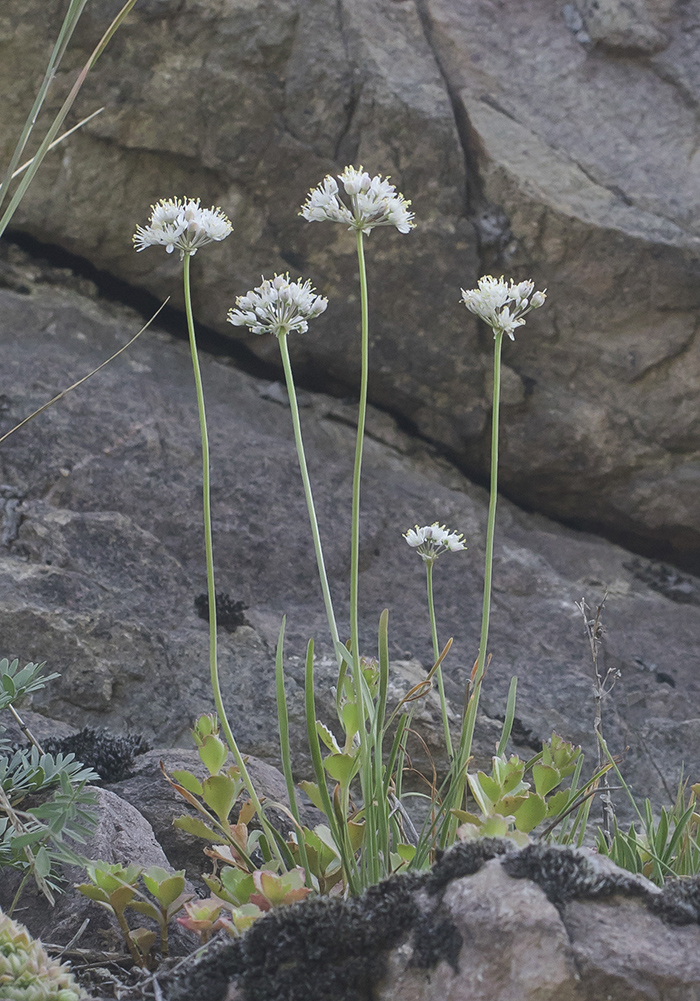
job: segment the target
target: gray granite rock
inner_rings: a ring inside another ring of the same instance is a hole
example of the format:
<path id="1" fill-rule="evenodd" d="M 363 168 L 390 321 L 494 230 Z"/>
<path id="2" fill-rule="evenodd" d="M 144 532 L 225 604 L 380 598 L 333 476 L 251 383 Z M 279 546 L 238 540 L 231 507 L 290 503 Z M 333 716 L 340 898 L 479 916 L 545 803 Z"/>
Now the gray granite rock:
<path id="1" fill-rule="evenodd" d="M 694 1001 L 700 994 L 700 972 L 697 956 L 700 933 L 697 923 L 682 928 L 666 924 L 647 907 L 643 888 L 622 889 L 628 874 L 608 866 L 607 883 L 593 891 L 583 883 L 563 907 L 548 900 L 547 883 L 560 865 L 581 865 L 575 854 L 554 851 L 544 873 L 514 880 L 507 871 L 517 856 L 476 858 L 485 843 L 455 848 L 463 864 L 444 881 L 437 875 L 449 854 L 421 884 L 399 877 L 371 889 L 360 901 L 306 901 L 295 908 L 273 914 L 254 925 L 242 942 L 212 950 L 167 983 L 168 1001 L 184 1001 L 195 996 L 204 1001 L 240 1001 L 251 996 L 284 997 L 290 1001 L 355 1001 L 371 995 L 385 1001 L 588 1001 L 644 1001 L 651 997 L 666 1001 Z M 325 927 L 336 933 L 324 936 Z"/>
<path id="2" fill-rule="evenodd" d="M 357 384 L 357 300 L 352 236 L 334 225 L 307 225 L 296 216 L 307 189 L 351 160 L 390 175 L 412 201 L 420 226 L 408 236 L 375 231 L 368 242 L 372 323 L 371 399 L 447 449 L 463 469 L 482 478 L 487 470 L 489 338 L 459 304 L 459 292 L 486 271 L 533 277 L 551 292 L 547 306 L 506 350 L 508 389 L 503 416 L 502 487 L 511 499 L 571 524 L 594 529 L 697 570 L 700 563 L 698 384 L 698 170 L 698 0 L 585 0 L 559 5 L 543 0 L 509 4 L 502 0 L 281 0 L 183 3 L 139 2 L 88 80 L 76 113 L 106 109 L 46 163 L 14 221 L 19 230 L 78 254 L 109 273 L 160 296 L 181 294 L 171 260 L 153 251 L 135 256 L 129 238 L 156 198 L 184 191 L 223 205 L 233 218 L 235 236 L 195 262 L 195 296 L 200 319 L 276 364 L 276 345 L 225 324 L 226 309 L 265 272 L 292 270 L 311 277 L 331 302 L 327 313 L 297 347 L 297 365 L 308 380 L 344 393 Z M 7 153 L 28 109 L 61 14 L 40 0 L 6 0 L 0 21 L 2 91 L 13 95 L 0 109 L 0 152 Z M 55 101 L 100 35 L 113 8 L 106 3 L 86 11 L 57 84 Z M 137 658 L 140 638 L 128 637 Z"/>
<path id="3" fill-rule="evenodd" d="M 20 502 L 12 511 L 14 531 L 0 552 L 0 627 L 5 655 L 44 661 L 62 677 L 36 696 L 31 707 L 74 726 L 107 726 L 114 732 L 141 733 L 158 747 L 191 747 L 189 729 L 196 714 L 213 709 L 208 676 L 208 628 L 194 605 L 205 589 L 200 493 L 201 455 L 188 346 L 152 329 L 115 363 L 5 441 L 0 452 L 0 479 Z M 636 794 L 661 802 L 673 795 L 683 764 L 690 779 L 697 778 L 699 585 L 695 579 L 638 559 L 595 536 L 573 532 L 501 500 L 496 544 L 491 649 L 493 659 L 486 679 L 476 749 L 482 763 L 495 751 L 510 678 L 520 677 L 514 739 L 525 757 L 555 730 L 593 752 L 590 656 L 575 601 L 595 602 L 608 589 L 604 662 L 622 675 L 605 707 L 606 733 Z M 269 384 L 240 373 L 223 359 L 202 358 L 211 431 L 215 553 L 218 590 L 245 604 L 246 625 L 220 632 L 221 681 L 232 725 L 243 751 L 278 762 L 273 652 L 283 614 L 287 614 L 286 673 L 295 770 L 300 777 L 309 773 L 303 713 L 303 660 L 308 637 L 316 638 L 318 716 L 332 724 L 334 671 L 287 409 L 269 398 Z M 386 414 L 370 412 L 362 506 L 361 619 L 363 649 L 374 654 L 379 614 L 389 607 L 393 686 L 408 688 L 432 662 L 423 565 L 400 536 L 410 525 L 438 520 L 465 533 L 469 550 L 442 558 L 434 573 L 440 639 L 455 638 L 444 666 L 448 695 L 458 713 L 479 643 L 486 494 L 421 443 L 401 432 Z M 29 294 L 1 290 L 3 365 L 0 375 L 1 431 L 103 361 L 139 327 L 132 312 L 29 282 Z M 302 421 L 341 636 L 348 631 L 347 585 L 354 406 L 309 393 Z M 422 708 L 416 727 L 437 757 L 440 729 L 434 701 Z"/>
<path id="4" fill-rule="evenodd" d="M 75 937 L 87 919 L 87 925 L 78 941 L 81 948 L 126 954 L 126 947 L 115 918 L 108 909 L 84 896 L 75 886 L 87 881 L 85 870 L 77 866 L 65 866 L 62 871 L 62 892 L 56 894 L 56 904 L 52 908 L 31 880 L 25 886 L 14 914 L 16 918 L 26 925 L 34 936 L 52 944 L 65 945 Z M 173 871 L 148 822 L 137 809 L 107 789 L 92 788 L 96 801 L 97 825 L 93 835 L 82 845 L 74 846 L 85 858 L 108 863 L 133 864 L 143 867 L 157 866 Z M 19 886 L 19 874 L 4 866 L 0 871 L 0 908 L 8 909 Z M 196 946 L 197 938 L 174 923 L 171 930 L 171 948 L 175 953 L 186 954 Z M 149 926 L 149 921 L 132 912 L 129 917 L 131 927 Z"/>

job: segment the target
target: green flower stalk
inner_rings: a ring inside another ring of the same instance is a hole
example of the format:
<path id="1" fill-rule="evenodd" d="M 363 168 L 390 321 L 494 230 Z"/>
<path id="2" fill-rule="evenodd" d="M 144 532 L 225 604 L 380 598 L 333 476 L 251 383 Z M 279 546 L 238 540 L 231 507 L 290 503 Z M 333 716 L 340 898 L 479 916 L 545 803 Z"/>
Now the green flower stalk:
<path id="1" fill-rule="evenodd" d="M 199 199 L 163 199 L 153 206 L 147 227 L 138 227 L 133 238 L 135 248 L 139 253 L 151 246 L 163 246 L 169 254 L 179 249 L 183 270 L 184 292 L 191 356 L 195 380 L 202 449 L 203 479 L 203 503 L 210 645 L 210 679 L 215 705 L 223 731 L 253 805 L 267 834 L 271 849 L 282 859 L 231 728 L 222 699 L 218 667 L 216 596 L 214 570 L 211 509 L 209 444 L 204 395 L 197 350 L 191 297 L 190 274 L 190 260 L 200 248 L 212 242 L 220 242 L 232 232 L 233 226 L 220 208 L 201 209 Z"/>
<path id="2" fill-rule="evenodd" d="M 410 203 L 381 175 L 371 176 L 361 168 L 347 166 L 338 177 L 343 186 L 349 205 L 339 196 L 339 188 L 335 178 L 329 175 L 315 188 L 310 191 L 300 214 L 308 221 L 329 221 L 341 223 L 356 234 L 361 300 L 361 378 L 357 433 L 353 477 L 351 527 L 350 612 L 351 642 L 356 687 L 360 696 L 359 665 L 360 661 L 358 600 L 359 596 L 359 520 L 361 475 L 367 406 L 369 365 L 369 330 L 368 291 L 364 249 L 364 236 L 369 235 L 374 228 L 382 226 L 394 226 L 402 233 L 408 233 L 414 227 L 413 214 L 409 209 Z"/>
<path id="3" fill-rule="evenodd" d="M 446 552 L 458 552 L 466 549 L 462 534 L 448 532 L 444 525 L 435 522 L 431 525 L 421 527 L 417 525 L 404 534 L 407 544 L 417 552 L 425 562 L 426 572 L 427 594 L 433 650 L 434 664 L 438 663 L 440 655 L 433 596 L 433 566 L 440 555 Z M 441 665 L 436 670 L 446 748 L 451 760 L 454 753 L 451 735 Z"/>
<path id="4" fill-rule="evenodd" d="M 372 787 L 372 769 L 370 737 L 366 723 L 373 711 L 362 674 L 359 638 L 359 605 L 360 491 L 368 391 L 369 361 L 369 325 L 368 290 L 363 240 L 375 227 L 394 226 L 400 233 L 408 233 L 414 226 L 410 204 L 387 179 L 377 175 L 372 177 L 360 167 L 347 166 L 338 177 L 344 190 L 343 200 L 336 179 L 329 175 L 315 188 L 310 191 L 300 213 L 309 222 L 335 222 L 344 225 L 356 234 L 361 304 L 361 373 L 357 431 L 352 490 L 350 583 L 350 619 L 352 678 L 359 717 L 360 776 L 371 855 L 372 840 L 378 821 L 378 809 L 375 805 Z M 346 666 L 340 665 L 338 689 L 339 693 Z M 369 865 L 376 864 L 377 859 L 369 859 Z"/>
<path id="5" fill-rule="evenodd" d="M 325 608 L 334 650 L 338 658 L 339 637 L 328 579 L 303 442 L 297 398 L 287 340 L 289 332 L 302 333 L 308 331 L 308 320 L 316 318 L 327 308 L 328 302 L 326 298 L 316 295 L 310 281 L 291 282 L 288 274 L 275 276 L 272 280 L 263 280 L 260 286 L 236 299 L 236 308 L 229 309 L 227 320 L 235 326 L 246 326 L 255 334 L 273 334 L 278 338 L 291 411 L 295 441 Z"/>
<path id="6" fill-rule="evenodd" d="M 489 503 L 487 523 L 482 617 L 479 650 L 472 682 L 472 696 L 468 705 L 459 748 L 458 760 L 463 770 L 470 755 L 482 680 L 486 664 L 490 617 L 494 542 L 497 502 L 499 426 L 502 342 L 504 334 L 514 341 L 514 331 L 525 323 L 524 315 L 546 303 L 546 292 L 534 291 L 533 281 L 514 282 L 485 276 L 479 280 L 477 289 L 462 290 L 462 300 L 467 308 L 492 328 L 494 335 L 494 356 Z"/>

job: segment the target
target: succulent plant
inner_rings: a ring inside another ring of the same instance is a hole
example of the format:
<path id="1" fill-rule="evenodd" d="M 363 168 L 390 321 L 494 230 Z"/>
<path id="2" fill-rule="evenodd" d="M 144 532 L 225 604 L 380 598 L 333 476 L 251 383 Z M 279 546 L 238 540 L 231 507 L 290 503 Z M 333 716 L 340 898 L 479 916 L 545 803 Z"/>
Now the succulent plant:
<path id="1" fill-rule="evenodd" d="M 26 928 L 0 911 L 0 997 L 6 1001 L 79 1001 L 84 995 L 67 968 L 51 958 L 38 940 L 33 939 Z"/>

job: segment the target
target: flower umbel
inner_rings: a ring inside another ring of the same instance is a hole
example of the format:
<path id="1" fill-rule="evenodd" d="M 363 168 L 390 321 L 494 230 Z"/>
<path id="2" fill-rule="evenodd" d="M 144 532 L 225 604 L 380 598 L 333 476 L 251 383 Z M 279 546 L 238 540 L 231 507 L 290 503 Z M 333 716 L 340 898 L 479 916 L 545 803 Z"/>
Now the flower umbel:
<path id="1" fill-rule="evenodd" d="M 372 177 L 360 167 L 347 166 L 338 177 L 350 202 L 349 208 L 339 196 L 339 188 L 335 179 L 329 175 L 315 188 L 310 191 L 300 213 L 308 221 L 330 221 L 342 223 L 350 229 L 369 234 L 373 228 L 380 226 L 394 226 L 402 233 L 407 233 L 415 226 L 413 213 L 409 210 L 410 202 L 385 178 L 378 175 Z"/>
<path id="2" fill-rule="evenodd" d="M 546 299 L 546 292 L 534 292 L 534 284 L 531 280 L 518 283 L 504 280 L 504 278 L 496 279 L 489 275 L 479 279 L 478 288 L 470 290 L 462 290 L 462 299 L 467 308 L 477 315 L 493 329 L 494 335 L 506 333 L 513 341 L 515 329 L 526 322 L 523 317 L 531 310 L 542 306 Z"/>
<path id="3" fill-rule="evenodd" d="M 315 318 L 325 311 L 329 300 L 316 294 L 310 281 L 302 282 L 301 278 L 291 283 L 288 273 L 284 275 L 276 275 L 271 281 L 263 278 L 262 285 L 236 299 L 236 307 L 229 310 L 227 317 L 228 321 L 237 326 L 248 326 L 254 334 L 264 334 L 285 335 L 292 331 L 304 332 L 308 330 L 308 320 Z"/>
<path id="4" fill-rule="evenodd" d="M 133 238 L 134 246 L 138 253 L 150 246 L 164 246 L 169 254 L 177 247 L 180 251 L 181 261 L 186 254 L 194 255 L 199 248 L 211 242 L 224 240 L 231 232 L 233 228 L 228 218 L 220 208 L 203 209 L 199 200 L 173 198 L 162 199 L 153 206 L 148 225 L 144 227 L 138 226 Z"/>
<path id="5" fill-rule="evenodd" d="M 445 551 L 455 552 L 467 549 L 463 541 L 463 535 L 453 532 L 449 533 L 445 527 L 436 522 L 431 525 L 420 527 L 416 525 L 414 529 L 410 529 L 403 535 L 410 547 L 414 548 L 424 561 L 432 563 Z"/>

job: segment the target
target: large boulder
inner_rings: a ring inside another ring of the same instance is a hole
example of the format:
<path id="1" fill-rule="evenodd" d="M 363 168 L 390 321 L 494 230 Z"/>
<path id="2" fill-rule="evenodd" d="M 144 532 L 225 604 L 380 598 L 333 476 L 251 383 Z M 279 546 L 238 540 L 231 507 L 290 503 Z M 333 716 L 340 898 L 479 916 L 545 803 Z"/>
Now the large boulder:
<path id="1" fill-rule="evenodd" d="M 157 747 L 192 747 L 189 729 L 196 714 L 213 709 L 208 670 L 208 626 L 199 613 L 205 580 L 201 503 L 201 452 L 189 347 L 161 330 L 150 329 L 118 360 L 6 440 L 0 450 L 4 542 L 0 551 L 0 627 L 4 655 L 46 662 L 62 677 L 34 696 L 32 707 L 79 728 L 87 724 L 143 734 Z M 527 758 L 554 729 L 594 753 L 591 658 L 576 600 L 595 604 L 608 588 L 604 665 L 622 674 L 604 708 L 606 732 L 635 792 L 660 801 L 673 792 L 681 771 L 698 778 L 698 632 L 700 625 L 700 581 L 630 554 L 595 536 L 574 532 L 501 501 L 496 545 L 490 667 L 485 683 L 476 747 L 481 761 L 494 753 L 511 675 L 520 677 L 514 740 Z M 309 772 L 303 705 L 304 654 L 308 638 L 317 639 L 317 708 L 322 719 L 333 724 L 335 675 L 288 412 L 280 386 L 240 373 L 227 359 L 201 356 L 211 431 L 216 586 L 232 607 L 243 601 L 245 624 L 219 629 L 221 681 L 231 723 L 244 751 L 278 762 L 273 654 L 283 615 L 287 614 L 286 669 L 294 765 L 299 775 Z M 420 681 L 432 660 L 423 564 L 400 536 L 412 525 L 439 520 L 466 534 L 468 552 L 443 556 L 434 570 L 439 639 L 455 638 L 444 666 L 448 695 L 458 713 L 477 650 L 480 625 L 486 493 L 381 413 L 370 411 L 362 498 L 361 641 L 366 654 L 376 653 L 378 615 L 389 607 L 393 697 Z M 25 293 L 1 290 L 0 434 L 109 356 L 137 330 L 141 320 L 129 310 L 31 281 L 32 271 L 22 269 Z M 347 599 L 350 493 L 356 408 L 328 397 L 307 393 L 301 413 L 321 532 L 342 638 L 348 635 Z M 415 723 L 436 756 L 442 730 L 434 702 L 427 702 Z"/>
<path id="2" fill-rule="evenodd" d="M 283 997 L 289 1001 L 358 1001 L 371 996 L 386 1001 L 517 1001 L 644 1001 L 650 997 L 694 1001 L 700 990 L 698 910 L 690 908 L 680 923 L 672 889 L 660 893 L 656 887 L 577 852 L 532 846 L 519 853 L 505 852 L 503 843 L 485 841 L 454 847 L 425 877 L 395 877 L 369 889 L 360 900 L 312 900 L 272 913 L 255 924 L 242 940 L 210 949 L 194 964 L 185 964 L 165 986 L 169 1001 L 239 1001 Z"/>
<path id="3" fill-rule="evenodd" d="M 77 887 L 89 881 L 84 869 L 77 865 L 63 865 L 60 871 L 62 881 L 55 893 L 55 904 L 51 906 L 30 877 L 19 895 L 16 913 L 34 936 L 56 945 L 65 945 L 75 939 L 85 949 L 101 952 L 107 951 L 119 956 L 126 955 L 126 945 L 115 916 L 111 910 L 83 895 Z M 154 834 L 152 827 L 136 808 L 109 790 L 87 787 L 96 800 L 92 808 L 97 820 L 93 834 L 82 844 L 71 843 L 73 848 L 85 858 L 109 864 L 134 865 L 146 868 L 157 866 L 170 872 L 174 871 Z M 21 882 L 20 873 L 4 865 L 0 870 L 0 909 L 10 909 Z M 170 928 L 170 947 L 177 954 L 189 953 L 197 943 L 195 936 L 173 922 Z M 142 919 L 129 912 L 129 927 L 152 926 L 152 921 Z M 188 883 L 185 890 L 194 896 L 194 888 Z"/>
<path id="4" fill-rule="evenodd" d="M 695 333 L 700 302 L 696 107 L 700 85 L 695 37 L 699 0 L 587 0 L 561 5 L 535 0 L 515 5 L 477 0 L 278 0 L 181 3 L 145 0 L 137 5 L 88 79 L 76 113 L 106 109 L 46 163 L 14 220 L 21 231 L 79 254 L 101 269 L 159 296 L 179 291 L 171 260 L 154 250 L 136 257 L 129 237 L 158 197 L 186 192 L 223 205 L 237 230 L 225 244 L 195 261 L 195 296 L 200 319 L 276 363 L 275 344 L 226 325 L 226 309 L 265 272 L 299 269 L 332 298 L 327 313 L 297 348 L 298 370 L 317 385 L 343 392 L 358 381 L 356 276 L 352 236 L 336 225 L 307 225 L 296 216 L 308 188 L 351 161 L 389 174 L 414 204 L 419 226 L 408 236 L 378 231 L 368 240 L 372 307 L 371 399 L 449 451 L 464 469 L 482 477 L 487 467 L 489 340 L 459 303 L 459 292 L 485 271 L 535 278 L 550 289 L 550 303 L 506 351 L 502 484 L 509 497 L 571 524 L 592 527 L 693 568 L 700 564 L 699 437 L 697 421 L 700 369 Z M 6 0 L 0 22 L 2 103 L 0 133 L 5 154 L 18 134 L 59 24 L 60 10 L 39 0 Z M 107 1 L 88 6 L 57 84 L 54 108 L 117 6 Z"/>

